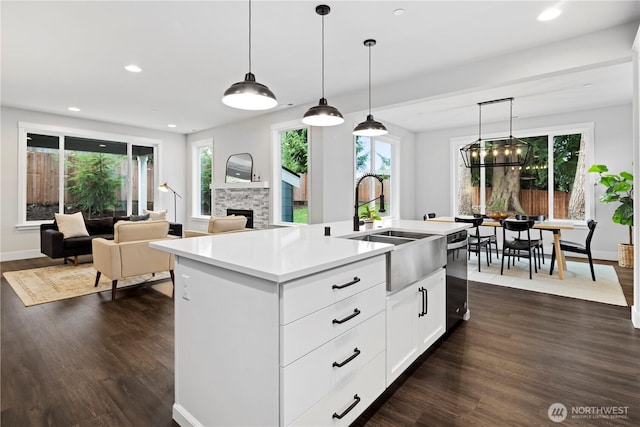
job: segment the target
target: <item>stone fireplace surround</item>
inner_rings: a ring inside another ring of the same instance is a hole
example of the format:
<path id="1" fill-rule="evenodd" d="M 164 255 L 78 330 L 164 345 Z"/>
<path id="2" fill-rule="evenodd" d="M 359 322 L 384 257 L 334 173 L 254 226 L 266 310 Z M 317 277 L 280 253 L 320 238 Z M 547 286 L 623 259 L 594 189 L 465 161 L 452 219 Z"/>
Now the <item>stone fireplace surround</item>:
<path id="1" fill-rule="evenodd" d="M 269 187 L 267 182 L 248 182 L 246 183 L 233 183 L 212 185 L 213 193 L 213 215 L 222 217 L 227 215 L 227 209 L 242 209 L 253 210 L 253 229 L 269 229 L 270 212 L 269 203 Z"/>

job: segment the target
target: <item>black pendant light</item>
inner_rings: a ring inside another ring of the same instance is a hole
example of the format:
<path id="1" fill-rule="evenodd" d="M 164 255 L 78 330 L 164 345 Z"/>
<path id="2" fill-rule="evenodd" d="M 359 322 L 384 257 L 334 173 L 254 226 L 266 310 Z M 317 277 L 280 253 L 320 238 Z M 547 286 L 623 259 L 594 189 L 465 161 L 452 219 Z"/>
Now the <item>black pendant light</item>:
<path id="1" fill-rule="evenodd" d="M 319 104 L 310 108 L 304 115 L 302 120 L 304 124 L 315 126 L 332 126 L 341 124 L 345 121 L 342 115 L 335 107 L 329 106 L 326 99 L 324 96 L 324 16 L 330 13 L 330 7 L 326 5 L 318 5 L 316 8 L 316 13 L 322 16 L 322 98 L 319 100 Z"/>
<path id="2" fill-rule="evenodd" d="M 354 128 L 353 133 L 354 135 L 363 136 L 379 136 L 387 134 L 388 132 L 385 126 L 381 123 L 375 120 L 374 119 L 371 113 L 371 47 L 376 45 L 376 40 L 372 39 L 368 39 L 364 41 L 364 45 L 369 48 L 369 84 L 368 88 L 369 96 L 369 113 L 367 116 L 366 120 L 360 123 Z"/>
<path id="3" fill-rule="evenodd" d="M 475 141 L 462 147 L 460 150 L 464 163 L 467 168 L 491 167 L 509 167 L 523 166 L 528 163 L 531 153 L 531 145 L 525 141 L 513 137 L 512 132 L 512 122 L 513 118 L 512 111 L 514 97 L 482 102 L 478 103 L 479 109 L 479 138 Z M 505 138 L 489 140 L 482 140 L 481 135 L 481 127 L 482 117 L 481 113 L 483 105 L 506 102 L 510 101 L 510 122 L 509 137 Z"/>
<path id="4" fill-rule="evenodd" d="M 225 92 L 222 101 L 224 104 L 234 108 L 246 110 L 264 110 L 272 108 L 278 104 L 275 96 L 268 87 L 256 81 L 255 76 L 251 71 L 251 0 L 249 0 L 249 71 L 245 76 L 244 81 L 238 82 L 231 85 Z"/>

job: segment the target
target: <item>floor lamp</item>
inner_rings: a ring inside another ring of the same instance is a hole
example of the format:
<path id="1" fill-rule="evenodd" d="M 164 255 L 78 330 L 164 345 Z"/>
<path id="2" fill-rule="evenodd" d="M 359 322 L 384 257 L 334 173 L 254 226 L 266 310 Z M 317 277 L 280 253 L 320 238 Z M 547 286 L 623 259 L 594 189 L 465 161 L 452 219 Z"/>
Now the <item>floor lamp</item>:
<path id="1" fill-rule="evenodd" d="M 174 198 L 174 222 L 178 223 L 177 222 L 177 197 L 183 198 L 165 182 L 157 188 L 162 192 L 166 192 L 170 191 L 173 192 Z"/>

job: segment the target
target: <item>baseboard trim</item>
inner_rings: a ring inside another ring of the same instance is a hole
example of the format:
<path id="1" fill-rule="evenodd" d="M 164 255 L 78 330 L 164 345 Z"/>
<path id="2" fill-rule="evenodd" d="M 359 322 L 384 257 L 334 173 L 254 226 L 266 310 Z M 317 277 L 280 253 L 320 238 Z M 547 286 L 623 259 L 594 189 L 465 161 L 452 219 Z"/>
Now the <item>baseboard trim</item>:
<path id="1" fill-rule="evenodd" d="M 183 407 L 179 403 L 174 403 L 173 407 L 172 416 L 175 421 L 182 427 L 189 426 L 195 427 L 199 427 L 204 426 L 195 418 Z"/>
<path id="2" fill-rule="evenodd" d="M 39 250 L 35 249 L 35 250 L 22 251 L 12 252 L 5 252 L 0 254 L 0 261 L 2 262 L 7 261 L 11 261 L 43 257 L 47 255 L 42 254 Z"/>
<path id="3" fill-rule="evenodd" d="M 640 329 L 640 306 L 634 305 L 631 309 L 631 318 L 634 328 L 639 329 Z"/>

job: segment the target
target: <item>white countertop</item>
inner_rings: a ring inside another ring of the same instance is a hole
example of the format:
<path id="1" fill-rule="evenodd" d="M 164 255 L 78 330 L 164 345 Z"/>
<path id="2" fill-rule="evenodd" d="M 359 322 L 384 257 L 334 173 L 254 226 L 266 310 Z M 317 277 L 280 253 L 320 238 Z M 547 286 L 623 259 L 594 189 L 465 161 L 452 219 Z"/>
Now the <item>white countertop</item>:
<path id="1" fill-rule="evenodd" d="M 368 231 L 353 232 L 351 221 L 337 222 L 304 226 L 297 226 L 169 240 L 149 243 L 151 247 L 201 262 L 276 282 L 283 282 L 385 253 L 394 249 L 394 245 L 346 239 L 337 237 L 368 233 Z M 386 220 L 375 224 L 382 224 L 376 229 L 389 228 L 445 235 L 468 228 L 468 223 L 442 223 L 406 220 Z M 331 227 L 331 236 L 324 236 L 324 226 Z"/>

